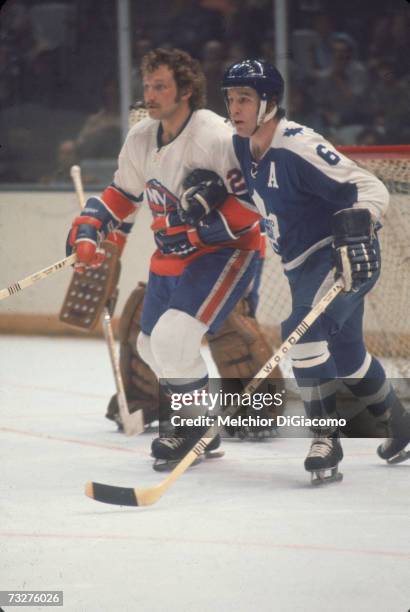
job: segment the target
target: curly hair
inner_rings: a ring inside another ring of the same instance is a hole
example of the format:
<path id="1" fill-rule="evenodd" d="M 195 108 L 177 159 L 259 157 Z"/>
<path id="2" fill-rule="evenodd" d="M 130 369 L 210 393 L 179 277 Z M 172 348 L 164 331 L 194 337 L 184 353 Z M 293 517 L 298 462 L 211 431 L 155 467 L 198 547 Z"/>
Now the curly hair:
<path id="1" fill-rule="evenodd" d="M 167 66 L 173 73 L 179 94 L 182 94 L 191 89 L 191 95 L 189 99 L 190 109 L 195 110 L 205 107 L 206 99 L 206 80 L 199 62 L 191 57 L 188 53 L 178 49 L 169 49 L 158 48 L 149 52 L 142 58 L 141 67 L 142 74 L 147 74 L 151 73 L 163 65 Z"/>

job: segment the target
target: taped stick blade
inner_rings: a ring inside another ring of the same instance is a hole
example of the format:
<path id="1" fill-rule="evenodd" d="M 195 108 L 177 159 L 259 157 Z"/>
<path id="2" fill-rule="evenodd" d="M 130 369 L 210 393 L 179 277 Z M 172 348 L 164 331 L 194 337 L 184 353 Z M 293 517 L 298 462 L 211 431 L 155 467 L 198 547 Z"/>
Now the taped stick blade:
<path id="1" fill-rule="evenodd" d="M 87 482 L 85 489 L 85 494 L 89 497 L 100 502 L 110 504 L 128 506 L 138 506 L 138 502 L 135 496 L 134 489 L 130 488 L 114 486 L 104 484 L 95 482 Z"/>
<path id="2" fill-rule="evenodd" d="M 126 506 L 147 506 L 156 503 L 160 498 L 165 490 L 164 486 L 158 485 L 150 488 L 140 489 L 108 485 L 94 482 L 87 482 L 85 489 L 85 494 L 89 497 L 95 500 L 103 503 Z"/>

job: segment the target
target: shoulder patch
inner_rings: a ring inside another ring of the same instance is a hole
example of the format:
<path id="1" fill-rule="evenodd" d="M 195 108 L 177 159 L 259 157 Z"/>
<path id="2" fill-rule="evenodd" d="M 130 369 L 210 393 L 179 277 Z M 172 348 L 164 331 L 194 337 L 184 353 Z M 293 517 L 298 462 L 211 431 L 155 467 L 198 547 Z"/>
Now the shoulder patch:
<path id="1" fill-rule="evenodd" d="M 293 136 L 299 134 L 300 134 L 303 132 L 303 128 L 301 127 L 297 128 L 285 128 L 285 129 L 283 133 L 284 136 Z"/>

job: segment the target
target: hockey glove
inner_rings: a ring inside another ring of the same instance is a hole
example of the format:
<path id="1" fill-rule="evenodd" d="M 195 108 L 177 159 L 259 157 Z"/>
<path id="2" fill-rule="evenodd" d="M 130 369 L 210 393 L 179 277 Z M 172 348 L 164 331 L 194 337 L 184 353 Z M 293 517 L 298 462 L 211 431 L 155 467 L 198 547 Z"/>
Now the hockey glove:
<path id="1" fill-rule="evenodd" d="M 174 254 L 182 256 L 186 256 L 197 249 L 189 240 L 187 232 L 188 226 L 181 223 L 179 215 L 175 210 L 164 216 L 160 216 L 156 217 L 150 227 L 154 232 L 154 239 L 159 250 L 165 255 Z"/>
<path id="2" fill-rule="evenodd" d="M 189 174 L 185 179 L 183 184 L 184 192 L 178 204 L 178 212 L 181 222 L 194 226 L 214 209 L 219 206 L 224 202 L 228 195 L 226 188 L 223 181 L 215 172 L 207 170 L 197 169 Z"/>
<path id="3" fill-rule="evenodd" d="M 189 239 L 186 231 L 180 231 L 177 233 L 170 233 L 165 231 L 155 232 L 154 237 L 155 241 L 158 248 L 163 254 L 168 255 L 173 254 L 181 256 L 186 256 L 197 250 L 197 247 L 192 244 Z"/>
<path id="4" fill-rule="evenodd" d="M 68 256 L 75 250 L 77 254 L 77 262 L 75 268 L 78 272 L 84 271 L 85 267 L 90 267 L 94 268 L 101 265 L 105 257 L 104 252 L 100 247 L 101 242 L 107 237 L 110 232 L 114 232 L 120 224 L 120 221 L 113 216 L 102 200 L 96 197 L 92 197 L 87 200 L 86 205 L 80 216 L 75 218 L 68 236 L 66 246 L 66 252 Z"/>
<path id="5" fill-rule="evenodd" d="M 376 237 L 373 223 L 369 210 L 361 208 L 351 208 L 342 210 L 334 214 L 332 221 L 332 227 L 334 238 L 335 259 L 337 273 L 344 279 L 344 292 L 358 291 L 362 284 L 370 280 L 374 275 L 379 273 L 380 267 L 380 253 L 375 249 Z"/>

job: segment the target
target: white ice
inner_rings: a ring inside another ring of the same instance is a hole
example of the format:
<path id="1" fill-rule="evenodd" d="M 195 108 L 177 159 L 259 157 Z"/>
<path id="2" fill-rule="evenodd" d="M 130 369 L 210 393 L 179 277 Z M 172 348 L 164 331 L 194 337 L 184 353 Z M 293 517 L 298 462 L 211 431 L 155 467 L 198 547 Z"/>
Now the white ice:
<path id="1" fill-rule="evenodd" d="M 0 337 L 0 463 L 1 485 L 0 520 L 0 590 L 64 590 L 64 610 L 68 612 L 193 612 L 228 611 L 329 612 L 404 612 L 410 608 L 410 462 L 392 467 L 383 464 L 375 455 L 376 440 L 344 440 L 343 483 L 314 489 L 302 465 L 309 443 L 303 439 L 279 439 L 263 443 L 225 441 L 226 457 L 201 464 L 183 475 L 154 507 L 128 508 L 100 504 L 83 495 L 84 482 L 91 480 L 134 487 L 156 485 L 164 476 L 153 471 L 149 451 L 153 432 L 130 438 L 116 432 L 113 424 L 104 418 L 105 408 L 114 388 L 107 351 L 102 340 L 4 337 Z M 49 610 L 44 607 L 25 607 L 29 610 Z"/>

